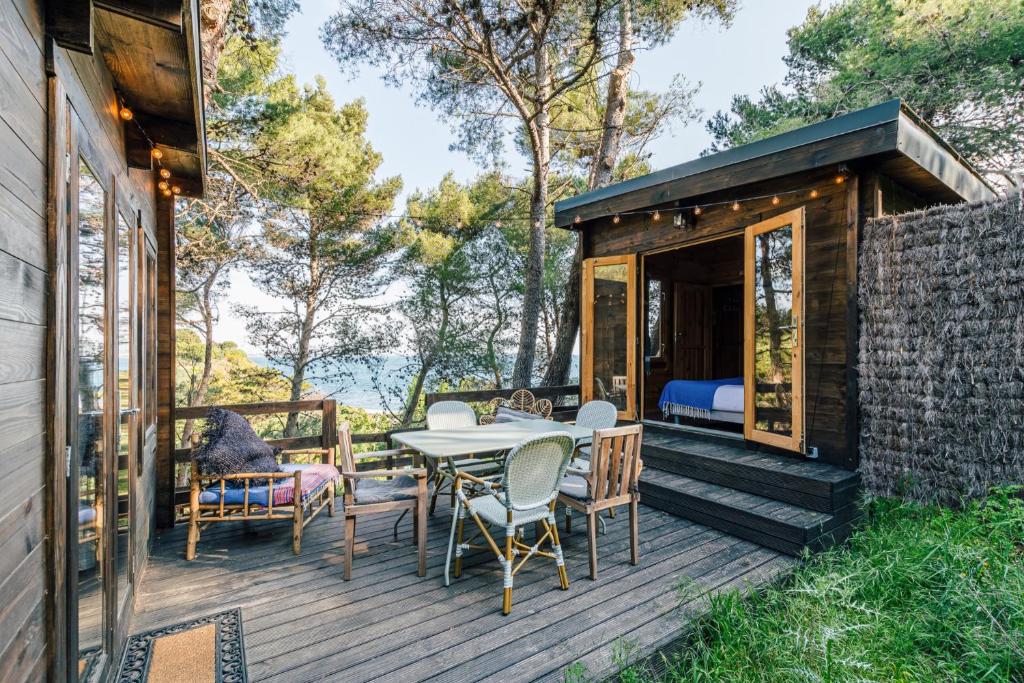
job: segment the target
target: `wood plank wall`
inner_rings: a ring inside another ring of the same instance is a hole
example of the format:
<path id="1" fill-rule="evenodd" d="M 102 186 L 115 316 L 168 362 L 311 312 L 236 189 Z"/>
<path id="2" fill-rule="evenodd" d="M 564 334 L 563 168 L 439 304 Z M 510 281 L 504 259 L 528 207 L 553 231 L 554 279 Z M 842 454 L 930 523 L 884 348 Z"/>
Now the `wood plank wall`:
<path id="1" fill-rule="evenodd" d="M 616 226 L 610 216 L 583 224 L 585 257 L 632 253 L 645 253 L 684 246 L 723 236 L 740 234 L 746 226 L 801 206 L 807 207 L 805 307 L 805 355 L 807 445 L 818 447 L 821 460 L 850 468 L 856 467 L 856 453 L 847 437 L 847 372 L 848 334 L 846 314 L 847 296 L 847 220 L 848 186 L 835 183 L 836 168 L 825 168 L 817 171 L 792 175 L 702 196 L 696 201 L 708 203 L 768 195 L 762 199 L 741 202 L 740 210 L 734 211 L 729 204 L 704 208 L 693 227 L 681 229 L 674 227 L 668 213 L 655 223 L 651 216 L 625 215 Z M 778 206 L 771 203 L 771 193 L 780 193 Z M 815 187 L 820 195 L 812 199 L 806 189 Z"/>
<path id="2" fill-rule="evenodd" d="M 4 478 L 4 495 L 0 497 L 0 680 L 14 682 L 45 679 L 49 661 L 63 660 L 53 651 L 63 626 L 59 613 L 49 624 L 44 593 L 63 586 L 52 578 L 62 570 L 63 542 L 46 538 L 52 521 L 55 490 L 61 486 L 47 442 L 47 307 L 51 265 L 47 239 L 48 192 L 49 184 L 48 115 L 50 111 L 42 2 L 38 0 L 0 0 L 0 295 L 0 436 L 0 473 Z M 128 170 L 124 160 L 123 124 L 116 117 L 114 85 L 101 57 L 56 50 L 51 64 L 84 131 L 82 146 L 103 186 L 112 194 L 118 210 L 130 219 L 139 211 L 144 229 L 155 237 L 156 217 L 153 180 L 147 171 Z M 150 536 L 154 465 L 152 456 L 144 461 L 136 501 L 136 574 L 146 559 Z"/>

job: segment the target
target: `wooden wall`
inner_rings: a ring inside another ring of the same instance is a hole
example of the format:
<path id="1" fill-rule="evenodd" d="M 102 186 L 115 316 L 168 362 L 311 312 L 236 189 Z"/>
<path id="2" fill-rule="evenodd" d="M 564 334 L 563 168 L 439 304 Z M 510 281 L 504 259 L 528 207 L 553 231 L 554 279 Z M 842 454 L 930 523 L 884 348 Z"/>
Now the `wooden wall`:
<path id="1" fill-rule="evenodd" d="M 64 217 L 48 198 L 50 171 L 59 177 L 64 173 L 49 162 L 48 135 L 50 109 L 48 89 L 54 81 L 48 79 L 42 3 L 38 0 L 0 0 L 0 273 L 0 408 L 0 474 L 5 482 L 0 500 L 0 680 L 13 682 L 45 679 L 50 660 L 59 669 L 65 662 L 53 649 L 62 628 L 59 596 L 54 596 L 55 621 L 49 624 L 46 594 L 63 591 L 63 538 L 46 537 L 63 502 L 62 447 L 48 444 L 48 428 L 55 420 L 48 410 L 47 306 L 51 304 L 51 273 L 63 273 L 62 250 L 50 253 L 47 236 L 48 216 Z M 116 114 L 113 82 L 101 58 L 56 49 L 50 63 L 85 134 L 81 141 L 100 180 L 121 213 L 131 218 L 139 211 L 144 228 L 155 236 L 156 214 L 153 179 L 148 171 L 128 170 L 124 160 L 124 130 Z M 136 499 L 136 576 L 145 560 L 150 537 L 154 465 L 152 456 L 144 461 Z M 63 161 L 63 151 L 53 158 Z"/>
<path id="2" fill-rule="evenodd" d="M 738 187 L 696 198 L 695 202 L 730 202 L 735 198 L 767 195 L 762 199 L 743 201 L 737 212 L 729 204 L 705 207 L 693 227 L 675 228 L 668 213 L 655 222 L 651 216 L 627 215 L 616 226 L 610 217 L 587 222 L 583 226 L 584 257 L 631 253 L 647 253 L 694 244 L 724 236 L 741 234 L 746 226 L 801 206 L 806 207 L 805 355 L 806 399 L 806 440 L 808 447 L 818 447 L 821 460 L 852 468 L 856 467 L 856 448 L 849 438 L 847 382 L 847 361 L 851 340 L 848 333 L 847 298 L 848 237 L 850 220 L 857 222 L 857 180 L 855 176 L 840 184 L 835 183 L 836 168 L 787 176 L 767 182 Z M 780 204 L 771 204 L 772 193 L 779 193 Z M 813 187 L 820 195 L 811 199 L 808 191 Z M 656 391 L 646 391 L 648 400 Z M 852 232 L 855 249 L 856 229 Z"/>

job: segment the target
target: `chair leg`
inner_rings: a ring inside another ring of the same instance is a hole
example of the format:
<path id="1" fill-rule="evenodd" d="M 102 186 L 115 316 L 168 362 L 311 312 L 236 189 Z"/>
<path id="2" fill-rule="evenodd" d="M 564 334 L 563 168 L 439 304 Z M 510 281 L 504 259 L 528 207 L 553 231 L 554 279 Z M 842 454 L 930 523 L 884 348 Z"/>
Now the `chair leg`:
<path id="1" fill-rule="evenodd" d="M 549 520 L 550 531 L 552 538 L 552 549 L 556 559 L 556 563 L 558 571 L 561 589 L 566 590 L 570 587 L 566 569 L 564 564 L 564 560 L 557 529 L 557 524 L 552 510 Z"/>
<path id="2" fill-rule="evenodd" d="M 336 486 L 333 485 L 328 487 L 328 513 L 329 517 L 335 517 L 336 501 Z"/>
<path id="3" fill-rule="evenodd" d="M 418 576 L 423 577 L 426 573 L 427 520 L 426 507 L 427 505 L 425 495 L 421 495 L 418 499 L 417 503 L 415 531 L 417 541 L 418 559 Z"/>
<path id="4" fill-rule="evenodd" d="M 356 520 L 354 516 L 346 516 L 345 521 L 345 526 L 346 530 L 345 537 L 344 566 L 344 580 L 351 580 L 351 572 L 353 560 L 353 553 L 354 549 Z"/>
<path id="5" fill-rule="evenodd" d="M 503 565 L 503 603 L 502 612 L 504 616 L 510 613 L 512 602 L 512 586 L 513 580 L 512 571 L 514 556 L 514 540 L 515 532 L 514 527 L 510 528 L 506 527 L 505 558 Z"/>
<path id="6" fill-rule="evenodd" d="M 190 517 L 187 540 L 186 555 L 186 560 L 191 561 L 195 559 L 197 543 L 199 538 L 199 519 L 198 510 L 190 512 Z"/>
<path id="7" fill-rule="evenodd" d="M 616 515 L 616 507 L 612 507 L 610 508 L 609 509 L 609 518 L 614 519 Z"/>
<path id="8" fill-rule="evenodd" d="M 637 497 L 634 495 L 630 502 L 630 526 L 631 548 L 631 564 L 636 566 L 639 562 L 639 541 L 638 518 L 639 514 Z"/>
<path id="9" fill-rule="evenodd" d="M 303 527 L 303 505 L 300 503 L 293 505 L 293 553 L 298 556 L 301 552 L 301 539 Z"/>
<path id="10" fill-rule="evenodd" d="M 572 519 L 572 508 L 566 504 L 565 509 L 565 518 L 564 522 L 565 528 L 565 533 L 567 534 L 571 533 Z"/>
<path id="11" fill-rule="evenodd" d="M 455 552 L 454 575 L 457 579 L 461 576 L 462 562 L 462 556 L 463 550 L 462 546 L 466 512 L 465 507 L 460 506 L 459 513 L 456 524 L 456 539 Z"/>
<path id="12" fill-rule="evenodd" d="M 397 541 L 398 537 L 398 527 L 404 516 L 408 513 L 408 509 L 402 511 L 401 515 L 396 520 L 393 526 L 393 539 Z M 415 537 L 415 516 L 414 518 L 414 539 Z"/>
<path id="13" fill-rule="evenodd" d="M 589 552 L 590 579 L 597 580 L 597 525 L 598 527 L 597 513 L 591 511 L 587 516 L 587 528 Z"/>
<path id="14" fill-rule="evenodd" d="M 442 482 L 442 478 L 438 475 L 433 476 L 433 482 L 434 486 L 432 491 L 429 509 L 429 515 L 434 515 L 436 504 Z"/>

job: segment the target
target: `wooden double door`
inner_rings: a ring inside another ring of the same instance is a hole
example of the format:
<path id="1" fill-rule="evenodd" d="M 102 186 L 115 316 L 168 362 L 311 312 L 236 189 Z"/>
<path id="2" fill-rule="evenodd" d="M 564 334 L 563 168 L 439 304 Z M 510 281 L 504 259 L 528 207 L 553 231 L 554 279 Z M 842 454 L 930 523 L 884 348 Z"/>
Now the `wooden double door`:
<path id="1" fill-rule="evenodd" d="M 747 227 L 743 232 L 744 246 L 742 368 L 744 383 L 743 423 L 745 439 L 799 452 L 803 452 L 804 394 L 804 208 L 799 208 Z M 637 319 L 646 319 L 651 303 L 644 300 L 637 283 L 643 281 L 643 262 L 636 254 L 586 259 L 583 265 L 581 325 L 581 400 L 602 399 L 616 404 L 621 419 L 637 419 L 637 401 L 642 392 L 643 377 L 638 376 L 639 360 L 645 356 L 642 337 L 637 330 Z M 705 379 L 712 365 L 715 340 L 710 338 L 711 288 L 684 285 L 672 287 L 675 324 L 672 345 L 673 377 L 684 379 Z M 692 318 L 691 335 L 680 334 L 682 318 Z"/>

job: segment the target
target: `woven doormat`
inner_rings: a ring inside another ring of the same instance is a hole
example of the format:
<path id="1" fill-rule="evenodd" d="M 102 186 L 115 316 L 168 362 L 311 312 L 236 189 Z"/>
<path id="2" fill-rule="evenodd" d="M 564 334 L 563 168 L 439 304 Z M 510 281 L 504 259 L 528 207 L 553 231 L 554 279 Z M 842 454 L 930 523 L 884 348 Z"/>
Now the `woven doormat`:
<path id="1" fill-rule="evenodd" d="M 241 612 L 234 609 L 131 636 L 128 642 L 117 679 L 118 683 L 247 683 Z"/>

